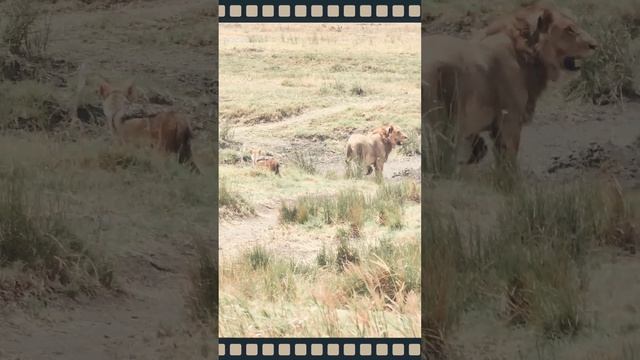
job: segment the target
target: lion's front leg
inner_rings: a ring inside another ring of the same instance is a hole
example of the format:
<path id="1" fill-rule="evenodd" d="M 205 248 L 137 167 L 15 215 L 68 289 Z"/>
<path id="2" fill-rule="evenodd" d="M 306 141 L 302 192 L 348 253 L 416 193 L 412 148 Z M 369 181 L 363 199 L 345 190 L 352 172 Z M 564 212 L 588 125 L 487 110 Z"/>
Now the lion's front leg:
<path id="1" fill-rule="evenodd" d="M 520 118 L 513 116 L 503 116 L 503 118 L 498 121 L 492 133 L 494 140 L 495 153 L 497 165 L 502 168 L 506 168 L 510 170 L 516 170 L 518 165 L 517 162 L 522 125 Z"/>

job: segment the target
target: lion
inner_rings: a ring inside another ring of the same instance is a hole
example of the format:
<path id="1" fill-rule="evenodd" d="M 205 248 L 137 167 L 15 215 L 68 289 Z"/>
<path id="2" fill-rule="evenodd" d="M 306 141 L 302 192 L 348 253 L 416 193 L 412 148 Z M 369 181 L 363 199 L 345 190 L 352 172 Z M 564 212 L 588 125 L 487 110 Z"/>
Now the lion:
<path id="1" fill-rule="evenodd" d="M 127 86 L 125 90 L 115 89 L 108 82 L 103 82 L 98 89 L 103 101 L 103 111 L 112 133 L 124 143 L 149 146 L 165 153 L 177 153 L 179 163 L 188 165 L 192 172 L 200 174 L 200 170 L 194 162 L 192 157 L 191 142 L 193 134 L 189 121 L 173 111 L 167 111 L 144 117 L 127 116 L 134 89 L 132 85 Z"/>
<path id="2" fill-rule="evenodd" d="M 376 176 L 381 176 L 383 171 L 384 165 L 394 147 L 402 144 L 408 137 L 403 133 L 399 127 L 393 124 L 384 126 L 373 129 L 369 134 L 352 134 L 347 141 L 346 152 L 346 162 L 348 163 L 356 159 L 367 169 L 366 175 L 370 175 L 374 168 Z"/>
<path id="3" fill-rule="evenodd" d="M 431 147 L 440 148 L 452 147 L 457 166 L 479 162 L 486 155 L 487 148 L 480 134 L 487 131 L 494 142 L 494 153 L 500 164 L 508 164 L 516 168 L 522 126 L 532 121 L 537 100 L 549 83 L 557 81 L 561 72 L 575 72 L 580 70 L 579 62 L 593 55 L 598 45 L 596 41 L 580 27 L 569 14 L 549 5 L 536 2 L 520 8 L 513 13 L 495 21 L 472 39 L 466 40 L 444 35 L 423 35 L 422 58 L 423 87 L 422 91 L 423 117 L 430 132 Z"/>

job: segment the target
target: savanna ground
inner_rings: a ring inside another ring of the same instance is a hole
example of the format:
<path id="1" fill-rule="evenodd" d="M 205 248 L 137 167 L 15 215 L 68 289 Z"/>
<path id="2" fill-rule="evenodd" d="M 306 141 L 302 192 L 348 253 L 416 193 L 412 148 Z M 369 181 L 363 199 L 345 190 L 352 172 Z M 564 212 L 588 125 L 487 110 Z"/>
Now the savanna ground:
<path id="1" fill-rule="evenodd" d="M 310 336 L 385 336 L 418 337 L 420 330 L 420 258 L 420 100 L 420 42 L 418 25 L 222 24 L 220 28 L 220 309 L 219 316 L 220 336 Z M 411 139 L 392 152 L 384 168 L 383 181 L 361 176 L 357 168 L 345 169 L 345 143 L 351 133 L 363 133 L 387 123 L 397 124 Z M 254 169 L 249 158 L 249 148 L 261 148 L 273 154 L 281 163 L 281 176 Z"/>
<path id="2" fill-rule="evenodd" d="M 573 75 L 552 86 L 538 103 L 533 121 L 523 132 L 519 158 L 522 176 L 515 186 L 504 186 L 499 173 L 492 169 L 493 157 L 489 156 L 460 180 L 428 174 L 425 205 L 427 257 L 425 261 L 427 334 L 433 358 L 465 359 L 640 359 L 640 313 L 637 305 L 640 294 L 640 262 L 637 255 L 640 194 L 638 187 L 638 158 L 640 154 L 640 102 L 640 5 L 637 1 L 603 2 L 559 0 L 557 4 L 569 8 L 578 18 L 579 23 L 602 44 L 596 55 L 584 64 L 581 75 Z M 471 1 L 423 1 L 424 31 L 466 37 L 472 30 L 482 28 L 493 17 L 513 10 L 520 2 L 503 0 L 491 2 Z"/>
<path id="3" fill-rule="evenodd" d="M 214 57 L 216 49 L 216 9 L 210 1 L 19 1 L 1 2 L 0 80 L 0 359 L 167 359 L 213 357 L 215 329 L 209 326 L 215 280 L 211 256 L 215 223 L 212 219 L 215 189 L 210 180 L 215 169 L 214 147 Z M 192 146 L 203 176 L 193 175 L 174 161 L 145 150 L 117 145 L 105 126 L 97 89 L 104 76 L 117 86 L 133 79 L 137 92 L 137 107 L 146 113 L 171 108 L 189 115 L 196 135 Z M 79 120 L 71 121 L 74 111 Z"/>

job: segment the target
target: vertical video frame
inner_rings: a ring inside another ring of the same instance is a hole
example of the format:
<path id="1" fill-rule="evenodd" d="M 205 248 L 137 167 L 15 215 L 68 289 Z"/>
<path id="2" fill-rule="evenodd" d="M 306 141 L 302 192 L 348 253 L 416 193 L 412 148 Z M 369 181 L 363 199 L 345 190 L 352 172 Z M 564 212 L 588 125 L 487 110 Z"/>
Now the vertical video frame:
<path id="1" fill-rule="evenodd" d="M 239 338 L 248 347 L 236 348 L 261 356 L 273 354 L 273 344 L 267 349 L 254 339 L 267 338 L 274 341 L 278 352 L 277 338 L 292 339 L 286 354 L 305 356 L 328 354 L 333 350 L 320 346 L 317 354 L 312 340 L 348 338 L 420 338 L 420 297 L 421 167 L 419 1 L 411 8 L 399 2 L 373 1 L 351 5 L 336 1 L 269 1 L 252 3 L 221 1 L 219 33 L 219 297 L 219 333 L 221 344 Z M 375 21 L 382 15 L 407 17 L 410 10 L 415 19 L 407 21 Z M 310 346 L 298 354 L 296 338 Z M 229 355 L 233 345 L 221 346 L 220 356 Z M 349 355 L 347 346 L 339 353 Z"/>

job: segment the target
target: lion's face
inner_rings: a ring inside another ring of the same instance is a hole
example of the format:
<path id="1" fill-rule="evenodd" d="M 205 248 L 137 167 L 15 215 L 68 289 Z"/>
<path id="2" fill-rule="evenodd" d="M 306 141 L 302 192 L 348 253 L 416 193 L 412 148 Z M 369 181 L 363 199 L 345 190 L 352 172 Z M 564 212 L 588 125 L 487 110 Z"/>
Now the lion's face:
<path id="1" fill-rule="evenodd" d="M 598 45 L 595 39 L 588 34 L 585 30 L 579 27 L 575 21 L 568 16 L 558 11 L 544 9 L 538 19 L 537 30 L 539 33 L 539 44 L 540 54 L 543 61 L 551 71 L 552 78 L 556 80 L 558 71 L 562 70 L 572 72 L 580 70 L 580 62 L 585 59 L 593 55 Z"/>
<path id="2" fill-rule="evenodd" d="M 400 128 L 394 125 L 390 125 L 389 127 L 388 125 L 387 131 L 388 137 L 391 143 L 395 145 L 401 145 L 406 141 L 408 137 L 400 130 Z"/>

